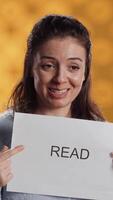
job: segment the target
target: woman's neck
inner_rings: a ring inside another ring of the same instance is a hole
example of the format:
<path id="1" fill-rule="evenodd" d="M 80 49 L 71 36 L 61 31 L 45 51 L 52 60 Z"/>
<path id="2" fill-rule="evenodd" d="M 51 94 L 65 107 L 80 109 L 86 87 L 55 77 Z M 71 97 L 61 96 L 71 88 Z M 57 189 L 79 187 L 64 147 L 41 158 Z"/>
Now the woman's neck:
<path id="1" fill-rule="evenodd" d="M 40 108 L 38 109 L 36 109 L 34 113 L 35 114 L 47 115 L 54 116 L 60 116 L 67 117 L 71 117 L 71 112 L 68 108 L 68 110 L 63 108 L 57 109 L 45 109 L 41 108 L 43 109 Z"/>

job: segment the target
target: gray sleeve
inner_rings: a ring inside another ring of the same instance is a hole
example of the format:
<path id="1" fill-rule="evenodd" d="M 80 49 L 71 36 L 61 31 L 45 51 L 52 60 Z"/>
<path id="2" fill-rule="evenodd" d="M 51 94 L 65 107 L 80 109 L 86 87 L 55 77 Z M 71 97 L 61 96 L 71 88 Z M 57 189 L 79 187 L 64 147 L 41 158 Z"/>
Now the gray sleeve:
<path id="1" fill-rule="evenodd" d="M 13 124 L 13 116 L 12 112 L 7 111 L 7 112 L 0 114 L 0 151 L 3 147 L 3 145 L 7 145 L 9 148 L 11 145 L 12 132 Z M 0 200 L 2 199 L 2 194 L 4 190 L 5 192 L 5 187 L 1 188 L 0 186 Z"/>
<path id="2" fill-rule="evenodd" d="M 3 145 L 5 145 L 9 147 L 11 146 L 12 131 L 13 125 L 13 116 L 10 112 L 6 112 L 2 114 L 0 114 L 0 149 L 2 149 Z"/>
<path id="3" fill-rule="evenodd" d="M 0 200 L 1 200 L 1 186 L 0 188 Z"/>

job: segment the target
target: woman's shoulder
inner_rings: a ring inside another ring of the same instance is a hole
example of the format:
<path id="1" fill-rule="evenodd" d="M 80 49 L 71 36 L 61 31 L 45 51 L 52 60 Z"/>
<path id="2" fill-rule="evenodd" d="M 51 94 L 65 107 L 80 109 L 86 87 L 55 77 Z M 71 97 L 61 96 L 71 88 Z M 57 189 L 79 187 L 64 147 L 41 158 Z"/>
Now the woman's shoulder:
<path id="1" fill-rule="evenodd" d="M 2 113 L 0 113 L 0 144 L 1 142 L 0 147 L 2 144 L 5 145 L 10 146 L 11 136 L 12 136 L 13 120 L 14 116 L 13 114 L 13 110 L 8 110 Z"/>
<path id="2" fill-rule="evenodd" d="M 3 128 L 8 128 L 6 127 L 12 126 L 13 122 L 13 117 L 14 119 L 13 115 L 14 117 L 13 110 L 8 110 L 2 113 L 0 113 L 0 130 Z"/>
<path id="3" fill-rule="evenodd" d="M 0 114 L 0 120 L 6 119 L 10 117 L 13 117 L 13 111 L 14 110 L 10 109 L 5 111 L 1 113 Z"/>

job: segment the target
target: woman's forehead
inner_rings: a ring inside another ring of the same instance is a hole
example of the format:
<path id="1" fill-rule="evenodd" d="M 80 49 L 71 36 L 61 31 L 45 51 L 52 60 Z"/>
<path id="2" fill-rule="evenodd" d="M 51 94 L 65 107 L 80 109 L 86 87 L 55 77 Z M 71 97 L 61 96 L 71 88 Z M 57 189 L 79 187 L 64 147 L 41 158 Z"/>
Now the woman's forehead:
<path id="1" fill-rule="evenodd" d="M 56 57 L 57 55 L 59 56 L 61 55 L 67 57 L 72 57 L 72 58 L 76 56 L 80 56 L 85 57 L 86 51 L 85 49 L 78 40 L 72 37 L 67 37 L 63 38 L 54 38 L 47 41 L 40 46 L 40 48 L 38 48 L 37 55 L 35 56 L 39 57 L 39 56 L 43 58 L 48 57 Z"/>

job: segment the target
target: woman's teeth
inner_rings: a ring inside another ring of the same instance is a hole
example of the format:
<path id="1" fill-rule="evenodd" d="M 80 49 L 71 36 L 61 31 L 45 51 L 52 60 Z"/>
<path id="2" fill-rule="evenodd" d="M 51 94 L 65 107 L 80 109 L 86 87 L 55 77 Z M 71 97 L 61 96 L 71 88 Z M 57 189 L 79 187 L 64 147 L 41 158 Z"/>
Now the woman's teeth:
<path id="1" fill-rule="evenodd" d="M 50 91 L 54 93 L 61 94 L 62 94 L 66 92 L 67 92 L 68 89 L 59 89 L 49 88 Z"/>

